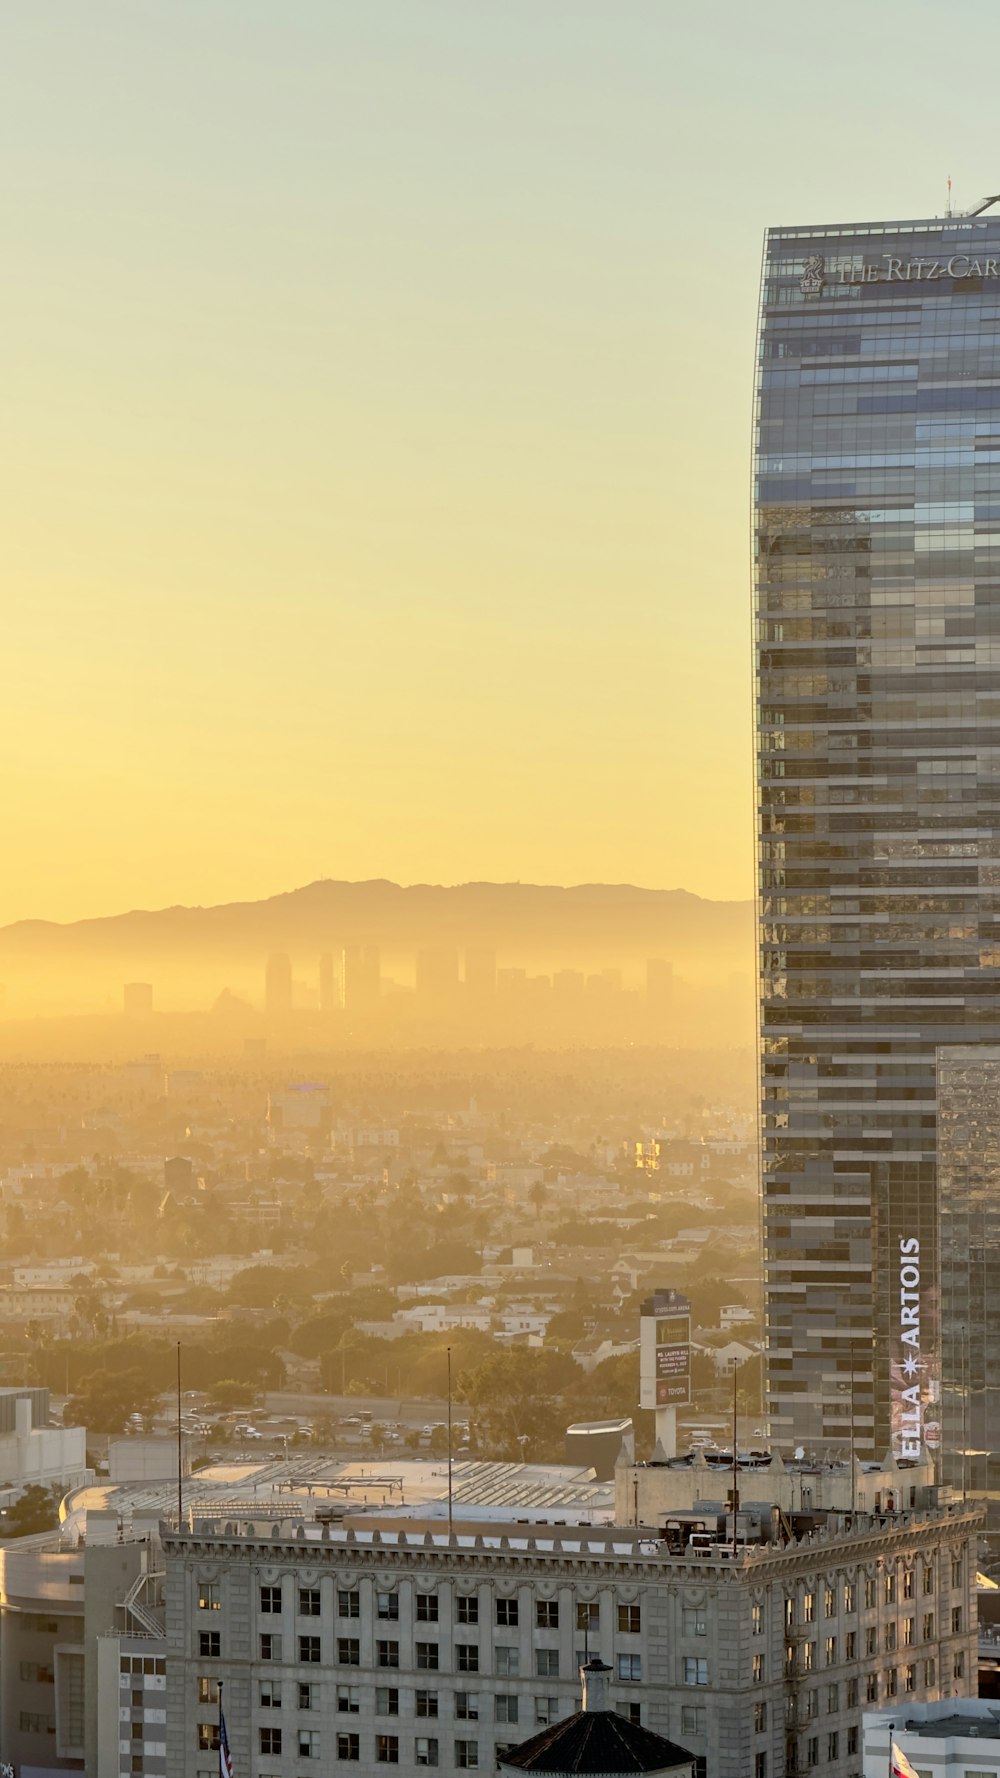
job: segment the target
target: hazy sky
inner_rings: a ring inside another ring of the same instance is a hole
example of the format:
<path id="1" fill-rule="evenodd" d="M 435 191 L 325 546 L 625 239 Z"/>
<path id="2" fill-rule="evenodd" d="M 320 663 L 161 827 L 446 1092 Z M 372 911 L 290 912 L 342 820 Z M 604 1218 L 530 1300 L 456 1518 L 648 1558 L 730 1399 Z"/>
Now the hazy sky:
<path id="1" fill-rule="evenodd" d="M 767 223 L 937 214 L 952 172 L 959 206 L 1000 187 L 988 78 L 1000 37 L 996 4 L 773 0 L 693 6 L 664 0 L 14 0 L 0 32 L 0 215 L 4 269 L 0 472 L 7 649 L 1 715 L 5 847 L 0 920 L 264 895 L 319 876 L 636 882 L 729 897 L 751 893 L 748 461 L 760 234 Z"/>

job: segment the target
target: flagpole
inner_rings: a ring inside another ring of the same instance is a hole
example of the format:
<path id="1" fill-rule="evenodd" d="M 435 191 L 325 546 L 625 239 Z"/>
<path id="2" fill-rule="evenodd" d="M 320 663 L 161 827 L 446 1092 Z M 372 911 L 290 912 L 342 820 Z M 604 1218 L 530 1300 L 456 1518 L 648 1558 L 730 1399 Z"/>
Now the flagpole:
<path id="1" fill-rule="evenodd" d="M 223 1771 L 223 1695 L 224 1681 L 220 1679 L 218 1683 L 218 1729 L 219 1751 L 219 1766 L 220 1778 Z"/>
<path id="2" fill-rule="evenodd" d="M 889 1739 L 888 1744 L 888 1778 L 893 1778 L 894 1765 L 893 1754 L 894 1721 L 889 1723 L 888 1728 Z"/>
<path id="3" fill-rule="evenodd" d="M 448 1529 L 449 1543 L 453 1541 L 453 1469 L 452 1388 L 452 1362 L 451 1345 L 447 1349 L 447 1424 L 448 1446 L 447 1488 L 448 1502 Z"/>
<path id="4" fill-rule="evenodd" d="M 177 1487 L 178 1509 L 178 1530 L 183 1530 L 183 1454 L 182 1431 L 181 1358 L 181 1344 L 178 1340 L 176 1347 L 176 1386 L 177 1444 Z"/>

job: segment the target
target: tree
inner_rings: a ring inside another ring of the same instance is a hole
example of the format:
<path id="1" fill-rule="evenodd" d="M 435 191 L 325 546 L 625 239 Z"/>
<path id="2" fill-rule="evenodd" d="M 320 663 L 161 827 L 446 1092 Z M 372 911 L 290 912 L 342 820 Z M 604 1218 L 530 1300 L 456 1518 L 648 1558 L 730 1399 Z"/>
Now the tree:
<path id="1" fill-rule="evenodd" d="M 55 1528 L 58 1524 L 58 1512 L 62 1490 L 57 1487 L 49 1488 L 32 1483 L 7 1510 L 0 1525 L 0 1534 L 4 1537 L 17 1537 L 36 1534 Z"/>
<path id="2" fill-rule="evenodd" d="M 111 1433 L 122 1431 L 132 1414 L 140 1414 L 144 1421 L 152 1418 L 157 1405 L 157 1396 L 146 1376 L 138 1370 L 116 1372 L 100 1368 L 85 1378 L 67 1404 L 64 1416 L 65 1425 L 84 1425 L 89 1431 Z"/>

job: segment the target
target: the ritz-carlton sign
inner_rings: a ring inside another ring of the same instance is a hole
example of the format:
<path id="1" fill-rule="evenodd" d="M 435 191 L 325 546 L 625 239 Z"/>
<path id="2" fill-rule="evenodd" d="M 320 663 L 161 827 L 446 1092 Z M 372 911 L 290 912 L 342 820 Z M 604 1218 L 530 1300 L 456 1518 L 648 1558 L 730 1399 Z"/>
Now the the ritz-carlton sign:
<path id="1" fill-rule="evenodd" d="M 946 258 L 905 258 L 888 254 L 883 255 L 884 264 L 865 263 L 859 266 L 844 263 L 835 277 L 827 271 L 825 256 L 817 254 L 806 257 L 800 284 L 801 293 L 807 297 L 820 297 L 829 282 L 854 285 L 891 282 L 930 281 L 942 279 L 1000 278 L 1000 258 L 975 258 L 967 254 L 956 254 Z"/>

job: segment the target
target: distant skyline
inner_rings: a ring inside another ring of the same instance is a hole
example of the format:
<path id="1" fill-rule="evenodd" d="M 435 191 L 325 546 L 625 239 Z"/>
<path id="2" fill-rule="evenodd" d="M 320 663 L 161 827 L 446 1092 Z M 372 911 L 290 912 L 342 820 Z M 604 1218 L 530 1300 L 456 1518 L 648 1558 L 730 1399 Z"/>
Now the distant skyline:
<path id="1" fill-rule="evenodd" d="M 897 0 L 805 12 L 790 0 L 683 11 L 660 0 L 367 1 L 363 4 L 91 0 L 82 8 L 42 0 L 6 18 L 0 210 L 5 245 L 4 428 L 0 434 L 7 671 L 0 710 L 4 867 L 0 922 L 258 898 L 322 876 L 428 881 L 641 882 L 730 900 L 753 892 L 748 445 L 761 236 L 766 223 L 939 212 L 950 172 L 959 207 L 997 186 L 991 110 L 940 73 L 947 48 L 995 40 L 995 13 L 979 0 L 941 9 Z"/>

